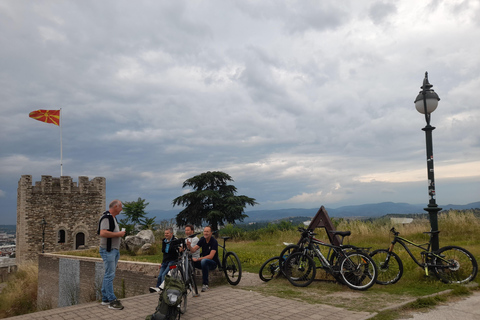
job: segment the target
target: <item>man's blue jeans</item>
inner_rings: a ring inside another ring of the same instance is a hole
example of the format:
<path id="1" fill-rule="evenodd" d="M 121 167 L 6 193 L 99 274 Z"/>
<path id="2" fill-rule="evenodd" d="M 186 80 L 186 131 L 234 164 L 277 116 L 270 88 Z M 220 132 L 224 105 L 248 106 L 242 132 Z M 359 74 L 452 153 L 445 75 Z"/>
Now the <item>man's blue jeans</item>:
<path id="1" fill-rule="evenodd" d="M 115 275 L 116 269 L 120 254 L 118 249 L 111 249 L 110 253 L 105 248 L 100 247 L 99 251 L 103 261 L 105 272 L 103 280 L 101 292 L 102 294 L 102 301 L 106 301 L 110 302 L 116 300 L 116 297 L 114 293 L 113 286 L 113 282 Z"/>
<path id="2" fill-rule="evenodd" d="M 210 270 L 214 270 L 217 268 L 217 264 L 214 260 L 208 259 L 203 259 L 199 261 L 195 261 L 194 264 L 195 268 L 198 268 L 202 270 L 202 284 L 204 285 L 208 285 L 209 283 L 208 279 L 209 271 Z"/>
<path id="3" fill-rule="evenodd" d="M 175 264 L 175 261 L 169 261 L 171 262 L 166 262 L 162 263 L 157 280 L 157 284 L 156 287 L 160 287 L 161 283 L 163 282 L 165 277 L 169 270 L 169 268 L 170 266 Z"/>

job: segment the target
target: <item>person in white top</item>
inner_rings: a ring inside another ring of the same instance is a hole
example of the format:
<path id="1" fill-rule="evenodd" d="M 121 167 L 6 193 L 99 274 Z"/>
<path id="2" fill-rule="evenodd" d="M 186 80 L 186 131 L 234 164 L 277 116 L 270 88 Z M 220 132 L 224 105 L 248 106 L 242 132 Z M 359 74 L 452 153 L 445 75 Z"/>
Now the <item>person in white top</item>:
<path id="1" fill-rule="evenodd" d="M 189 225 L 191 224 L 185 226 L 185 233 L 186 237 L 187 237 L 194 234 L 194 229 L 193 225 Z M 187 238 L 187 243 L 190 244 L 191 247 L 193 247 L 198 244 L 199 239 L 196 237 L 192 237 L 194 238 Z M 196 252 L 192 253 L 192 258 L 199 258 L 200 256 L 200 252 L 198 249 Z"/>

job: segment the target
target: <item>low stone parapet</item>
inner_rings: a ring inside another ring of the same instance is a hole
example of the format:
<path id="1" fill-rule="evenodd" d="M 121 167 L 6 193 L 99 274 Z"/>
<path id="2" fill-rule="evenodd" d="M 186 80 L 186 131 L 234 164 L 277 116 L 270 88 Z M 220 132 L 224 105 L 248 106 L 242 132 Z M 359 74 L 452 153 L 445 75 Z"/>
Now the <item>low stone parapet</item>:
<path id="1" fill-rule="evenodd" d="M 103 262 L 101 258 L 81 257 L 47 253 L 39 255 L 38 296 L 37 300 L 39 308 L 52 308 L 68 306 L 92 301 L 101 299 L 101 289 L 104 273 Z M 117 267 L 116 276 L 114 282 L 114 291 L 118 299 L 148 293 L 148 288 L 155 285 L 159 270 L 159 263 L 136 262 L 119 260 Z"/>
<path id="2" fill-rule="evenodd" d="M 39 254 L 38 265 L 38 305 L 39 309 L 63 307 L 97 300 L 101 300 L 101 289 L 104 273 L 103 262 L 101 258 L 83 257 L 49 253 Z M 156 284 L 160 265 L 156 263 L 125 261 L 119 259 L 114 282 L 114 292 L 118 299 L 149 293 L 148 288 Z M 224 272 L 217 269 L 209 272 L 209 284 L 216 284 L 225 281 Z M 195 280 L 200 289 L 202 283 L 202 271 L 195 268 Z"/>

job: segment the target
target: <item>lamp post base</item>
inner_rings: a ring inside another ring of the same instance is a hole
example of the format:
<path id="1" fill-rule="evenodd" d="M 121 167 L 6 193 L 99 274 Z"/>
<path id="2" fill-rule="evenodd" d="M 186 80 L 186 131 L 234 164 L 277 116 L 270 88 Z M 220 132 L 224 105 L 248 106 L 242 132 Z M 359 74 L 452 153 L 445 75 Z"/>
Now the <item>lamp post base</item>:
<path id="1" fill-rule="evenodd" d="M 423 210 L 428 211 L 431 228 L 432 235 L 431 236 L 432 238 L 431 243 L 432 247 L 432 251 L 435 251 L 439 249 L 438 222 L 438 212 L 442 210 L 442 209 L 435 205 L 436 206 L 429 206 Z"/>

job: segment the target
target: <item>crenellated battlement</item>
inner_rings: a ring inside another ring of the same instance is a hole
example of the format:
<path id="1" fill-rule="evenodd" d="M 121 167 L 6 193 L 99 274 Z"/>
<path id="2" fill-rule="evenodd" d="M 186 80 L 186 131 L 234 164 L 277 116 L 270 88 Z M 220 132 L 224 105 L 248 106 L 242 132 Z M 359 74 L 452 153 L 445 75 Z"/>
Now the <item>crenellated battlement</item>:
<path id="1" fill-rule="evenodd" d="M 106 179 L 102 177 L 97 177 L 90 180 L 85 176 L 80 176 L 77 184 L 70 176 L 55 177 L 44 175 L 33 185 L 31 175 L 22 175 L 18 183 L 17 196 L 17 246 L 16 251 L 17 261 L 36 259 L 38 253 L 42 252 L 42 247 L 47 252 L 70 250 L 97 245 L 96 229 L 99 217 L 106 207 Z M 42 222 L 45 218 L 45 240 L 43 244 L 43 235 Z"/>
<path id="2" fill-rule="evenodd" d="M 19 182 L 19 188 L 25 188 L 25 190 L 34 193 L 69 193 L 76 192 L 81 193 L 96 192 L 100 192 L 105 189 L 105 178 L 97 177 L 91 180 L 87 177 L 81 175 L 78 179 L 78 183 L 73 181 L 71 177 L 67 176 L 63 176 L 59 178 L 46 175 L 42 175 L 41 181 L 37 181 L 33 187 L 32 184 L 32 176 L 23 174 Z"/>

